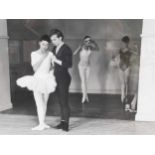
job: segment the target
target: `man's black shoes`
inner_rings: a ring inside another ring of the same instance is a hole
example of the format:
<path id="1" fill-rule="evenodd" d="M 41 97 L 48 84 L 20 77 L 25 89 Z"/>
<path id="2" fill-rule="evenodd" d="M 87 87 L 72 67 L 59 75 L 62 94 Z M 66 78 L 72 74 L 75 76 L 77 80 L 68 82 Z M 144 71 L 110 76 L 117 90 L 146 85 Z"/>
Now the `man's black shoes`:
<path id="1" fill-rule="evenodd" d="M 62 129 L 64 131 L 68 132 L 69 131 L 69 127 L 68 122 L 65 121 L 61 121 L 60 124 L 59 124 L 53 128 L 58 129 Z"/>

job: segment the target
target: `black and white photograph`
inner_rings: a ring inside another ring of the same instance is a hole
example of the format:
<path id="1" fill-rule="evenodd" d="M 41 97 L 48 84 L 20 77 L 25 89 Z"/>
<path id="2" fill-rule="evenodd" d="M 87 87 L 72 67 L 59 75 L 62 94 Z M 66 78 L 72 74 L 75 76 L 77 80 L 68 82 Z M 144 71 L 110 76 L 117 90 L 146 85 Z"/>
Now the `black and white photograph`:
<path id="1" fill-rule="evenodd" d="M 155 94 L 146 88 L 152 80 L 153 71 L 149 69 L 152 64 L 153 53 L 151 48 L 154 44 L 151 34 L 154 29 L 151 29 L 155 23 L 155 20 L 129 19 L 6 19 L 0 19 L 1 29 L 1 81 L 1 91 L 0 120 L 0 134 L 49 134 L 53 135 L 66 134 L 84 134 L 88 135 L 95 134 L 154 134 L 155 123 L 138 122 L 153 120 L 155 117 L 152 112 L 155 105 L 150 102 L 145 103 L 143 102 Z M 149 124 L 152 130 L 148 129 Z M 144 58 L 146 65 L 143 64 Z M 140 66 L 140 60 L 143 62 Z"/>
<path id="2" fill-rule="evenodd" d="M 122 155 L 141 154 L 154 154 L 155 120 L 155 95 L 154 91 L 155 83 L 155 60 L 154 52 L 155 50 L 155 19 L 154 4 L 152 0 L 148 1 L 125 1 L 119 0 L 73 1 L 69 0 L 61 1 L 46 0 L 44 1 L 31 1 L 33 0 L 21 1 L 17 0 L 11 1 L 6 0 L 1 3 L 0 16 L 0 123 L 0 154 L 13 154 L 20 155 L 35 154 L 39 155 L 46 154 L 63 154 L 72 155 L 87 154 L 91 155 L 116 154 Z"/>

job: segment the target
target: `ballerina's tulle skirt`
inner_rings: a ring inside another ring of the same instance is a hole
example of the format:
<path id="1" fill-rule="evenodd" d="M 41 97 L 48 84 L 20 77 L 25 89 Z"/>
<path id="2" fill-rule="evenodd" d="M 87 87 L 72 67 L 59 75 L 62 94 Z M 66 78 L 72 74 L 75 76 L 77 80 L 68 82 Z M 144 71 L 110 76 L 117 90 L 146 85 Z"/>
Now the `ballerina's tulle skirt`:
<path id="1" fill-rule="evenodd" d="M 23 88 L 27 88 L 29 90 L 42 93 L 49 93 L 47 94 L 54 92 L 56 88 L 56 84 L 57 86 L 54 75 L 49 73 L 49 74 L 38 76 L 33 75 L 31 76 L 27 75 L 29 76 L 24 76 L 18 79 L 17 80 L 16 82 L 18 86 L 22 87 Z"/>

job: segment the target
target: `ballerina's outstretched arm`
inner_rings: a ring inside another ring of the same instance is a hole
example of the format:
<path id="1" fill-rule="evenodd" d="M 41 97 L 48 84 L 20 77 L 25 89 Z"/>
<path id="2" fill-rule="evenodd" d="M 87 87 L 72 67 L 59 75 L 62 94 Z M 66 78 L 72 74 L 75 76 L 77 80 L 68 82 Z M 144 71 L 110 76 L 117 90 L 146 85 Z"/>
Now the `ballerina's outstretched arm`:
<path id="1" fill-rule="evenodd" d="M 93 50 L 94 51 L 99 51 L 99 47 L 97 43 L 93 40 L 91 40 L 90 43 L 92 44 Z"/>
<path id="2" fill-rule="evenodd" d="M 75 55 L 79 52 L 81 51 L 82 46 L 81 45 L 75 50 L 76 51 L 72 54 Z"/>

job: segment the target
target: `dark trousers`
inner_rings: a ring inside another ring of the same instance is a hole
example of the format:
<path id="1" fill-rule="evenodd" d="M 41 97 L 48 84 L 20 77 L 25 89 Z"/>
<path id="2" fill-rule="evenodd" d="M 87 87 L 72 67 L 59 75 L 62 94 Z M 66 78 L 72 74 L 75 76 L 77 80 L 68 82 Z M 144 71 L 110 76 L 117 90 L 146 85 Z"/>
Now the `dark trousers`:
<path id="1" fill-rule="evenodd" d="M 64 121 L 68 122 L 69 124 L 70 111 L 69 102 L 68 104 L 69 94 L 69 87 L 71 80 L 70 76 L 69 78 L 66 79 L 68 80 L 66 80 L 62 78 L 61 80 L 57 80 L 57 87 L 56 91 L 58 99 L 59 104 L 60 104 L 61 120 Z"/>

